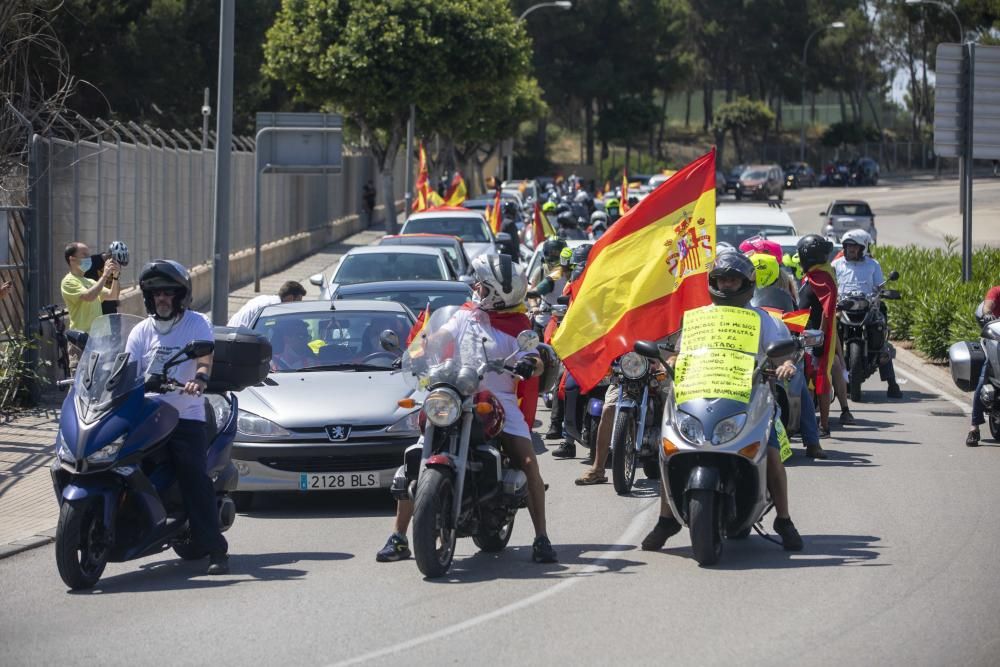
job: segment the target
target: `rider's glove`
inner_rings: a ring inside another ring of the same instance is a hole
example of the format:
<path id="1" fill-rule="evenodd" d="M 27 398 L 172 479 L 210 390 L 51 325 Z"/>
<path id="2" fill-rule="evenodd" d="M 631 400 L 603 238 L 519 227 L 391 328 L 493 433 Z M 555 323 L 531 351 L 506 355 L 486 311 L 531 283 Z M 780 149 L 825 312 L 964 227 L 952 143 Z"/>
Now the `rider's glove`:
<path id="1" fill-rule="evenodd" d="M 533 357 L 527 357 L 518 362 L 515 367 L 514 373 L 526 380 L 533 376 L 536 368 L 536 365 Z"/>

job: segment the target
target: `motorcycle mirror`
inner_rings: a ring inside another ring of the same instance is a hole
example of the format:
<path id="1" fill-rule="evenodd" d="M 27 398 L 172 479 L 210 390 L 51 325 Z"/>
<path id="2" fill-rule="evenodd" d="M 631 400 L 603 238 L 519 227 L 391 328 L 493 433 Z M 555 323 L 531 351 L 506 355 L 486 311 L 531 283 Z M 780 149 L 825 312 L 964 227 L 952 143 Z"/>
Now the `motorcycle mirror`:
<path id="1" fill-rule="evenodd" d="M 77 347 L 78 349 L 83 350 L 86 346 L 89 336 L 87 333 L 76 330 L 67 330 L 66 336 L 70 343 Z"/>
<path id="2" fill-rule="evenodd" d="M 639 355 L 656 360 L 660 360 L 660 348 L 654 343 L 649 341 L 641 340 L 634 343 L 633 350 Z"/>
<path id="3" fill-rule="evenodd" d="M 889 274 L 888 279 L 889 281 L 893 281 L 898 280 L 899 276 L 898 270 L 894 270 Z"/>
<path id="4" fill-rule="evenodd" d="M 541 298 L 541 296 L 537 291 L 533 290 L 529 290 L 526 294 L 526 298 L 531 298 L 536 299 Z"/>
<path id="5" fill-rule="evenodd" d="M 807 329 L 802 332 L 800 339 L 804 347 L 818 347 L 822 345 L 825 337 L 821 330 L 813 329 Z"/>
<path id="6" fill-rule="evenodd" d="M 523 330 L 517 336 L 517 344 L 520 351 L 524 352 L 536 349 L 540 342 L 540 340 L 536 332 L 532 330 Z"/>
<path id="7" fill-rule="evenodd" d="M 389 329 L 385 329 L 379 335 L 379 341 L 380 345 L 386 352 L 397 353 L 401 351 L 398 334 L 394 331 Z"/>
<path id="8" fill-rule="evenodd" d="M 215 344 L 213 340 L 195 340 L 187 344 L 182 351 L 185 357 L 189 359 L 202 357 L 213 353 Z"/>
<path id="9" fill-rule="evenodd" d="M 571 298 L 567 295 L 562 295 L 557 298 L 557 303 L 560 305 L 569 305 L 570 299 Z"/>
<path id="10" fill-rule="evenodd" d="M 786 357 L 793 355 L 798 349 L 798 344 L 793 338 L 783 340 L 774 342 L 766 349 L 766 356 L 772 363 L 776 363 Z"/>

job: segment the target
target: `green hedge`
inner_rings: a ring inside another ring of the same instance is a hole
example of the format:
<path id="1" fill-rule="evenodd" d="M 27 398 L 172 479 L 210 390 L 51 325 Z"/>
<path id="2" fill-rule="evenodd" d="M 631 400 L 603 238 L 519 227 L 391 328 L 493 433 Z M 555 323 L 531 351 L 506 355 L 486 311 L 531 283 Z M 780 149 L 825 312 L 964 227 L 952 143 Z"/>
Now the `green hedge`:
<path id="1" fill-rule="evenodd" d="M 1000 248 L 984 248 L 973 252 L 973 280 L 968 283 L 961 282 L 961 255 L 954 239 L 948 239 L 948 249 L 930 249 L 913 246 L 897 247 L 877 247 L 875 254 L 887 276 L 891 270 L 898 270 L 900 279 L 891 286 L 901 292 L 901 301 L 887 301 L 893 338 L 899 340 L 911 340 L 916 349 L 933 359 L 946 359 L 949 346 L 956 341 L 978 339 L 980 331 L 973 314 L 976 306 L 981 302 L 989 288 L 1000 283 Z"/>

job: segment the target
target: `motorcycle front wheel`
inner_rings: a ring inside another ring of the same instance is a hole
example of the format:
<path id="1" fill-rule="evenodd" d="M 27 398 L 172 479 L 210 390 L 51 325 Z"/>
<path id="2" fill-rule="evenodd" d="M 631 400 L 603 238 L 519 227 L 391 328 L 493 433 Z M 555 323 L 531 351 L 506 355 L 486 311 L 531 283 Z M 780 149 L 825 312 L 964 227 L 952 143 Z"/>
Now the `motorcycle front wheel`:
<path id="1" fill-rule="evenodd" d="M 451 476 L 436 468 L 428 468 L 422 473 L 418 483 L 413 516 L 413 551 L 419 569 L 428 579 L 443 576 L 450 568 L 454 554 L 456 539 L 456 532 L 452 518 L 454 490 Z"/>
<path id="2" fill-rule="evenodd" d="M 109 546 L 105 542 L 106 530 L 103 524 L 103 501 L 99 498 L 88 498 L 79 502 L 64 501 L 62 505 L 56 532 L 55 545 L 57 567 L 61 578 L 70 589 L 77 590 L 92 588 L 99 580 L 108 562 Z"/>
<path id="3" fill-rule="evenodd" d="M 700 565 L 705 566 L 713 565 L 718 562 L 722 552 L 721 517 L 722 504 L 719 500 L 718 494 L 714 491 L 705 489 L 695 489 L 690 492 L 689 509 L 689 524 L 690 534 L 694 556 Z"/>
<path id="4" fill-rule="evenodd" d="M 613 427 L 611 443 L 612 471 L 612 478 L 615 491 L 620 495 L 628 494 L 631 490 L 634 482 L 636 466 L 636 426 L 633 414 L 629 411 L 622 410 L 618 413 Z"/>
<path id="5" fill-rule="evenodd" d="M 865 355 L 862 346 L 860 342 L 853 342 L 849 344 L 847 360 L 848 360 L 849 384 L 849 395 L 852 402 L 861 402 L 861 388 L 864 378 Z"/>

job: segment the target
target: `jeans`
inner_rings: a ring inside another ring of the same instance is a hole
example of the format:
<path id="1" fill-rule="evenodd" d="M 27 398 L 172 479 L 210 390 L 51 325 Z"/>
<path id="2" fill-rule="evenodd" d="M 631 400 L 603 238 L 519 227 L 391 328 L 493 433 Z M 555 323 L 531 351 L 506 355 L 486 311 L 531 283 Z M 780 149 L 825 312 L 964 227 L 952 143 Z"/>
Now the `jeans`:
<path id="1" fill-rule="evenodd" d="M 985 413 L 985 407 L 980 399 L 980 393 L 985 384 L 989 365 L 988 363 L 984 363 L 977 386 L 976 386 L 973 397 L 972 414 L 971 420 L 972 426 L 979 426 L 985 422 L 984 411 Z"/>
<path id="2" fill-rule="evenodd" d="M 208 441 L 205 421 L 181 419 L 167 442 L 189 524 L 193 541 L 212 554 L 228 552 L 228 544 L 221 532 L 214 488 L 206 470 Z"/>
<path id="3" fill-rule="evenodd" d="M 819 444 L 819 432 L 815 405 L 807 382 L 803 382 L 800 397 L 800 409 L 799 426 L 803 445 L 810 446 Z"/>
<path id="4" fill-rule="evenodd" d="M 879 371 L 880 379 L 885 382 L 890 386 L 896 385 L 897 383 L 892 360 L 891 359 L 885 363 L 879 366 Z"/>

